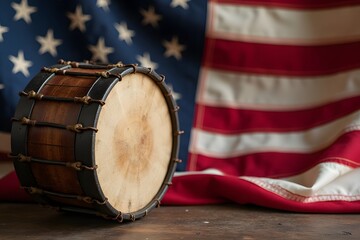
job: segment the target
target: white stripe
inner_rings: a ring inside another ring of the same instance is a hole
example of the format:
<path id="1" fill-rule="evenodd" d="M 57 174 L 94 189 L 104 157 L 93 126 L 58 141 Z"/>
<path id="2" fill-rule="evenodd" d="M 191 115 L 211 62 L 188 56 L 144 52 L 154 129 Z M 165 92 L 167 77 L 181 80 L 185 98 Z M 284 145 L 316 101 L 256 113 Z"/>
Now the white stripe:
<path id="1" fill-rule="evenodd" d="M 256 109 L 273 110 L 292 110 L 308 108 L 343 99 L 359 95 L 360 93 L 360 69 L 330 75 L 314 77 L 297 77 L 250 74 L 235 73 L 223 71 L 213 70 L 204 67 L 201 71 L 202 85 L 197 98 L 197 102 L 209 106 Z"/>
<path id="2" fill-rule="evenodd" d="M 314 10 L 300 9 L 291 9 L 271 7 L 223 4 L 211 2 L 209 6 L 208 23 L 208 36 L 220 39 L 225 39 L 257 42 L 287 44 L 325 44 L 355 41 L 360 39 L 360 29 L 356 24 L 360 19 L 360 6 L 354 6 Z"/>
<path id="3" fill-rule="evenodd" d="M 242 177 L 240 178 L 252 182 L 265 189 L 290 200 L 302 202 L 308 202 L 331 201 L 337 200 L 352 201 L 360 200 L 360 168 L 354 169 L 339 163 L 327 162 L 325 163 L 320 163 L 307 171 L 298 175 L 282 179 L 261 178 L 253 177 Z"/>
<path id="4" fill-rule="evenodd" d="M 192 171 L 176 172 L 174 173 L 174 177 L 178 177 L 192 175 L 211 175 L 224 176 L 225 174 L 221 171 L 217 169 L 211 168 L 212 169 L 208 169 L 201 171 Z"/>
<path id="5" fill-rule="evenodd" d="M 8 153 L 11 151 L 11 147 L 10 140 L 11 142 L 10 134 L 8 133 L 0 132 L 0 152 Z"/>
<path id="6" fill-rule="evenodd" d="M 335 162 L 323 162 L 300 174 L 285 178 L 278 179 L 259 177 L 240 176 L 238 179 L 244 180 L 253 183 L 266 190 L 290 200 L 307 203 L 313 202 L 330 201 L 360 201 L 360 168 L 354 168 Z M 175 172 L 174 178 L 192 175 L 207 175 L 222 176 L 226 177 L 226 174 L 216 169 L 206 169 L 202 171 Z"/>
<path id="7" fill-rule="evenodd" d="M 306 131 L 289 132 L 281 133 L 269 132 L 267 133 L 263 132 L 247 133 L 232 135 L 228 135 L 209 132 L 198 129 L 193 129 L 192 132 L 190 146 L 190 152 L 216 158 L 225 158 L 238 156 L 251 153 L 272 151 L 283 152 L 306 153 L 316 151 L 328 146 L 342 134 L 347 132 L 360 130 L 360 111 L 356 112 L 321 126 L 310 129 Z"/>

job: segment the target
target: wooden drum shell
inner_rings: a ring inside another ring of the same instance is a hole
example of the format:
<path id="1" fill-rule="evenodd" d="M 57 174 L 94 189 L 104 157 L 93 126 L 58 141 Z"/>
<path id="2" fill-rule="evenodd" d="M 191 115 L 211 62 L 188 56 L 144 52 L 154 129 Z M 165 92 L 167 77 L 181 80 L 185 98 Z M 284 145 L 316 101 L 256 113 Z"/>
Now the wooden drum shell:
<path id="1" fill-rule="evenodd" d="M 25 96 L 21 97 L 16 110 L 12 127 L 12 155 L 14 159 L 14 165 L 21 184 L 33 197 L 37 201 L 42 204 L 54 206 L 64 210 L 89 213 L 120 221 L 125 220 L 134 220 L 142 217 L 159 204 L 170 183 L 176 167 L 179 144 L 179 127 L 176 104 L 169 89 L 164 82 L 164 77 L 159 75 L 147 68 L 131 66 L 113 66 L 82 64 L 73 68 L 69 62 L 50 67 L 58 72 L 42 71 L 27 85 L 23 92 L 27 93 L 31 91 L 45 95 L 68 99 L 85 96 L 106 102 L 106 98 L 116 84 L 126 75 L 135 73 L 147 75 L 156 83 L 163 94 L 169 110 L 173 134 L 172 149 L 167 172 L 164 181 L 156 195 L 145 207 L 134 212 L 123 212 L 119 209 L 115 209 L 107 200 L 100 187 L 96 171 L 96 162 L 94 156 L 94 149 L 97 121 L 102 105 L 97 103 L 85 104 L 70 102 L 38 100 Z M 79 133 L 50 126 L 37 127 L 21 121 L 23 117 L 41 122 L 52 123 L 56 125 L 68 126 L 77 123 L 94 128 Z M 88 169 L 75 170 L 72 168 L 57 164 L 36 163 L 36 159 L 42 159 L 46 161 L 65 162 L 71 164 L 80 163 Z M 80 74 L 75 81 L 73 76 L 62 75 L 61 70 L 71 71 L 73 70 Z M 33 161 L 23 161 L 20 156 L 31 157 Z M 107 76 L 98 76 L 99 72 L 111 73 Z M 82 71 L 86 76 L 81 76 Z"/>

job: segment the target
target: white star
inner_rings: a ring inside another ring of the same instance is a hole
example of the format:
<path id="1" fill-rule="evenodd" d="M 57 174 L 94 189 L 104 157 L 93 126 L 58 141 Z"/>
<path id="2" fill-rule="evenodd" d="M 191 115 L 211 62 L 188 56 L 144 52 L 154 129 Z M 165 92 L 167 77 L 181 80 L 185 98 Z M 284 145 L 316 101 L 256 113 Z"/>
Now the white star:
<path id="1" fill-rule="evenodd" d="M 31 21 L 31 19 L 30 14 L 31 14 L 37 11 L 37 8 L 28 5 L 27 0 L 22 0 L 20 4 L 12 2 L 14 3 L 11 4 L 12 8 L 16 11 L 15 17 L 14 15 L 14 20 L 17 21 L 21 19 L 24 19 L 25 22 L 29 24 Z"/>
<path id="2" fill-rule="evenodd" d="M 114 25 L 119 34 L 119 39 L 122 40 L 124 40 L 129 46 L 132 42 L 132 38 L 135 34 L 135 32 L 127 28 L 127 24 L 123 22 L 122 22 L 119 24 L 117 23 Z"/>
<path id="3" fill-rule="evenodd" d="M 76 9 L 74 13 L 67 13 L 67 15 L 71 22 L 70 25 L 69 29 L 72 30 L 79 28 L 80 31 L 83 32 L 86 30 L 85 22 L 91 20 L 91 16 L 89 15 L 83 14 L 81 5 L 77 5 Z"/>
<path id="4" fill-rule="evenodd" d="M 17 74 L 15 73 L 22 72 L 24 76 L 28 77 L 30 75 L 28 69 L 28 68 L 32 66 L 32 62 L 30 61 L 25 60 L 23 51 L 19 50 L 18 55 L 17 57 L 11 56 L 10 54 L 9 59 L 14 65 L 14 66 L 12 70 L 12 73 Z"/>
<path id="5" fill-rule="evenodd" d="M 151 61 L 149 53 L 146 52 L 142 55 L 144 56 L 137 55 L 136 59 L 138 60 L 141 66 L 150 68 L 154 70 L 158 67 L 158 64 L 154 62 Z"/>
<path id="6" fill-rule="evenodd" d="M 9 30 L 8 27 L 4 26 L 2 26 L 0 25 L 0 42 L 4 41 L 3 40 L 3 33 L 9 32 L 7 31 Z"/>
<path id="7" fill-rule="evenodd" d="M 108 60 L 107 55 L 113 52 L 114 52 L 113 48 L 105 46 L 105 41 L 103 37 L 100 37 L 98 40 L 97 45 L 91 45 L 90 44 L 89 49 L 92 53 L 92 60 L 96 61 L 98 60 L 102 62 L 103 63 L 108 63 Z"/>
<path id="8" fill-rule="evenodd" d="M 187 2 L 191 1 L 189 0 L 172 0 L 171 4 L 169 5 L 174 8 L 178 6 L 180 6 L 185 9 L 189 8 L 188 7 L 188 3 Z"/>
<path id="9" fill-rule="evenodd" d="M 62 40 L 56 39 L 54 39 L 53 32 L 53 30 L 49 28 L 45 37 L 37 36 L 36 40 L 41 44 L 39 51 L 40 54 L 45 54 L 43 53 L 49 52 L 54 58 L 57 54 L 57 52 L 56 47 L 60 45 L 62 42 Z"/>
<path id="10" fill-rule="evenodd" d="M 97 0 L 97 4 L 96 2 L 97 7 L 101 8 L 106 11 L 110 10 L 109 9 L 110 0 Z"/>
<path id="11" fill-rule="evenodd" d="M 173 37 L 171 41 L 163 41 L 163 44 L 166 49 L 165 54 L 164 52 L 165 57 L 169 57 L 173 56 L 178 60 L 182 58 L 181 52 L 186 48 L 185 45 L 183 45 L 179 44 L 178 39 L 177 37 Z"/>
<path id="12" fill-rule="evenodd" d="M 168 86 L 170 89 L 172 93 L 172 95 L 174 99 L 174 100 L 178 100 L 181 99 L 182 95 L 179 93 L 174 91 L 173 88 L 172 84 L 168 84 Z"/>
<path id="13" fill-rule="evenodd" d="M 155 10 L 153 6 L 150 6 L 148 10 L 141 9 L 140 12 L 143 16 L 143 20 L 142 23 L 143 25 L 147 25 L 149 24 L 153 26 L 153 27 L 157 27 L 158 25 L 158 20 L 159 22 L 162 18 L 162 16 L 155 13 Z"/>

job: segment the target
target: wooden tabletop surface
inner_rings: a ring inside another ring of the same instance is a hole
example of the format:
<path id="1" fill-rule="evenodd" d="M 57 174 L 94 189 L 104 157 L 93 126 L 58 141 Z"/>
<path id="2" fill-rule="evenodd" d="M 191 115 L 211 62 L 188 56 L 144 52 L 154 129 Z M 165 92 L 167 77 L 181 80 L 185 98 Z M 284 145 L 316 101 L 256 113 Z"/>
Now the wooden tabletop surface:
<path id="1" fill-rule="evenodd" d="M 237 205 L 178 206 L 165 206 L 152 210 L 148 216 L 134 222 L 124 223 L 118 223 L 93 216 L 60 212 L 33 204 L 0 203 L 0 240 L 27 239 L 33 240 L 48 239 L 69 239 L 73 240 L 82 239 L 127 239 L 134 240 L 138 239 L 145 240 L 180 239 L 242 239 L 246 240 L 257 239 L 324 239 L 328 240 L 351 239 L 360 239 L 360 214 L 304 214 L 284 212 L 251 206 Z"/>

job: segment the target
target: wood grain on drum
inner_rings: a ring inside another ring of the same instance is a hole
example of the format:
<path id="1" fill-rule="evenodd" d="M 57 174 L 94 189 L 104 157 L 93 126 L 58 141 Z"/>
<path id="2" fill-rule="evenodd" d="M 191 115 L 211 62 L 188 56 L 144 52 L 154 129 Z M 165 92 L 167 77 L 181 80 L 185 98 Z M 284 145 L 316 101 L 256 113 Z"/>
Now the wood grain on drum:
<path id="1" fill-rule="evenodd" d="M 98 163 L 101 167 L 97 171 L 100 182 L 105 195 L 114 206 L 127 212 L 133 212 L 145 207 L 148 202 L 151 201 L 159 190 L 167 172 L 173 142 L 171 121 L 169 111 L 164 96 L 155 82 L 147 76 L 142 74 L 131 74 L 124 77 L 113 89 L 100 113 L 98 124 L 99 131 L 96 136 L 95 153 L 95 157 Z"/>
<path id="2" fill-rule="evenodd" d="M 48 127 L 30 127 L 28 135 L 28 155 L 36 158 L 59 161 L 70 162 L 75 162 L 74 144 L 75 140 L 75 133 L 64 129 L 56 129 Z M 72 169 L 59 166 L 32 163 L 32 170 L 35 178 L 40 188 L 49 189 L 47 190 L 63 193 L 81 195 L 83 192 L 79 183 L 76 172 Z M 38 121 L 69 125 L 77 123 L 79 114 L 81 109 L 81 105 L 67 102 L 47 101 L 38 101 L 34 106 L 30 119 L 35 119 Z M 54 75 L 42 88 L 39 93 L 50 96 L 59 97 L 69 97 L 71 98 L 85 96 L 91 87 L 97 79 L 96 77 L 81 77 L 61 76 Z M 80 202 L 76 200 L 54 197 L 50 197 L 58 202 L 80 206 L 89 207 L 89 204 Z M 95 72 L 99 70 L 86 70 L 89 72 Z"/>

